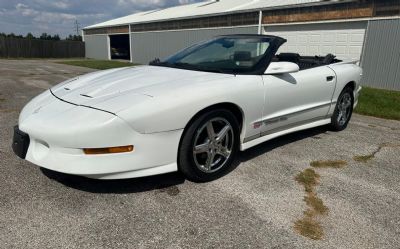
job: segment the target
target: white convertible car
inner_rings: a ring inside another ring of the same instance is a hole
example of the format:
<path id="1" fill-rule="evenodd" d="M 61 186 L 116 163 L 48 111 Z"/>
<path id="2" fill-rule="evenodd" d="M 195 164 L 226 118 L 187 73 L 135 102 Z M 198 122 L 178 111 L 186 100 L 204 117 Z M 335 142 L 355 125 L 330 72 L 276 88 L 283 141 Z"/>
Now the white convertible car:
<path id="1" fill-rule="evenodd" d="M 362 69 L 353 63 L 340 61 L 330 54 L 324 57 L 316 56 L 303 56 L 293 53 L 277 53 L 279 47 L 287 41 L 281 37 L 258 35 L 228 35 L 215 38 L 187 48 L 164 60 L 155 60 L 147 66 L 138 66 L 95 72 L 66 81 L 50 89 L 33 99 L 22 111 L 14 131 L 13 150 L 20 157 L 42 167 L 55 171 L 98 179 L 118 179 L 139 177 L 180 171 L 190 180 L 197 182 L 209 181 L 222 176 L 230 171 L 235 156 L 238 152 L 285 134 L 328 124 L 335 130 L 339 131 L 346 128 L 358 99 Z"/>

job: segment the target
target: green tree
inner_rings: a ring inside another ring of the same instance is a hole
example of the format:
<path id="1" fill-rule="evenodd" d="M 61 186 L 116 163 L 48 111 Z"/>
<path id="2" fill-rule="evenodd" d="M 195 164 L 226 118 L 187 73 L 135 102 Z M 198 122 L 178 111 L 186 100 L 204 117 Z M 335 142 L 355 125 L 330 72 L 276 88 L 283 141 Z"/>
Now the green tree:
<path id="1" fill-rule="evenodd" d="M 49 40 L 49 35 L 46 33 L 42 33 L 39 38 L 39 39 L 44 40 Z"/>
<path id="2" fill-rule="evenodd" d="M 66 40 L 75 41 L 82 41 L 82 36 L 78 35 L 70 35 L 66 37 Z"/>
<path id="3" fill-rule="evenodd" d="M 29 32 L 26 36 L 25 38 L 28 39 L 35 39 L 35 38 L 32 33 Z"/>

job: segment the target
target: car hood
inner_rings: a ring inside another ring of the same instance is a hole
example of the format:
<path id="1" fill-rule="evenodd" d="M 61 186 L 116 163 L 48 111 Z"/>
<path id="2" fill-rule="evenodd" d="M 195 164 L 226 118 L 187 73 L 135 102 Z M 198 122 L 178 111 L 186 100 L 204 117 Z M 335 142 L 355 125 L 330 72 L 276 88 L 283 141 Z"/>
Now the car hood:
<path id="1" fill-rule="evenodd" d="M 214 81 L 226 77 L 234 77 L 231 75 L 194 71 L 172 68 L 153 66 L 139 66 L 135 67 L 131 67 L 107 70 L 92 73 L 74 78 L 61 83 L 51 89 L 52 94 L 60 99 L 73 104 L 96 108 L 114 113 L 125 109 L 125 105 L 131 105 L 142 101 L 149 100 L 170 91 L 176 91 L 180 89 L 197 83 Z M 120 103 L 116 106 L 115 104 L 107 105 L 108 101 L 115 103 L 115 101 L 110 101 L 123 95 L 126 100 L 128 94 L 129 103 Z"/>

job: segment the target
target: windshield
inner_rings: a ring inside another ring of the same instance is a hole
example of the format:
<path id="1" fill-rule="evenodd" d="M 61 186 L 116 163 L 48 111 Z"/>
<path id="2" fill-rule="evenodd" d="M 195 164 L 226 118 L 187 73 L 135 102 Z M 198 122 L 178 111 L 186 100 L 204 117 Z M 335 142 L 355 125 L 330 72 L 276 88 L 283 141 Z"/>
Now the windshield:
<path id="1" fill-rule="evenodd" d="M 221 37 L 195 45 L 179 52 L 163 61 L 155 61 L 150 65 L 166 66 L 185 69 L 194 70 L 215 72 L 230 73 L 251 72 L 261 61 L 270 46 L 270 39 L 263 37 L 246 38 L 236 37 Z"/>

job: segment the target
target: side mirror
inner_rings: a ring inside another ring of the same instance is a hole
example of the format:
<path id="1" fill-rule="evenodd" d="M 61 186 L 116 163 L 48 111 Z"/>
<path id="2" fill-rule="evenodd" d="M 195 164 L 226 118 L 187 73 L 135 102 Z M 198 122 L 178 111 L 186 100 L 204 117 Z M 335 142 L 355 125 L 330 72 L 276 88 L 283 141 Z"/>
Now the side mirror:
<path id="1" fill-rule="evenodd" d="M 300 69 L 298 65 L 294 63 L 290 62 L 271 62 L 265 73 L 267 75 L 274 75 L 279 74 L 292 73 L 300 71 Z"/>

